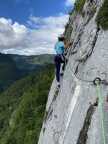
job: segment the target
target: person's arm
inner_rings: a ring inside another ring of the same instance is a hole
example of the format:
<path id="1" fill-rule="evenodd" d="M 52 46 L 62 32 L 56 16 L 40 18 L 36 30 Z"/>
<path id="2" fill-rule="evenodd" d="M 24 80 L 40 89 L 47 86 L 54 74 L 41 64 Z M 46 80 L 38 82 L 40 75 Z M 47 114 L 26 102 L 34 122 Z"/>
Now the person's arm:
<path id="1" fill-rule="evenodd" d="M 64 42 L 64 46 L 66 49 L 72 46 L 73 43 L 71 42 Z"/>

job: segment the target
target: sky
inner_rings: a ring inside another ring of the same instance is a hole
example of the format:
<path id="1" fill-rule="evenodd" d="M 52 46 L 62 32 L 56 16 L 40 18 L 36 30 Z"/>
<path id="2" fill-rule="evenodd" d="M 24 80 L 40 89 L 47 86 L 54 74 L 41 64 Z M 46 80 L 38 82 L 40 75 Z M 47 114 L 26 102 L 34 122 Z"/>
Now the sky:
<path id="1" fill-rule="evenodd" d="M 59 35 L 64 32 L 64 27 L 66 24 L 69 18 L 68 13 L 73 7 L 75 0 L 0 0 L 0 52 L 5 53 L 17 54 L 24 55 L 32 55 L 43 54 L 47 53 L 50 54 L 54 53 L 54 45 L 57 40 L 58 35 Z"/>

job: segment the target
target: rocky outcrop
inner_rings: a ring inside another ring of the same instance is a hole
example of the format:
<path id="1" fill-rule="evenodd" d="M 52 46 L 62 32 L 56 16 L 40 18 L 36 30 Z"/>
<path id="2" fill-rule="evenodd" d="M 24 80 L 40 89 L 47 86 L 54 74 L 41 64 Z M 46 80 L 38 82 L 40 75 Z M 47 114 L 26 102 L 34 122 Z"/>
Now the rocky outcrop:
<path id="1" fill-rule="evenodd" d="M 100 26 L 96 24 L 96 18 L 100 7 L 102 6 L 103 0 L 86 0 L 83 8 L 81 13 L 74 11 L 70 16 L 68 24 L 66 25 L 65 34 L 68 40 L 73 41 L 73 47 L 69 48 L 67 53 L 68 61 L 63 78 L 61 78 L 61 86 L 59 91 L 56 90 L 56 83 L 54 79 L 50 92 L 46 108 L 46 113 L 38 144 L 108 144 L 108 103 L 106 102 L 106 98 L 108 94 L 108 84 L 107 86 L 108 77 L 108 31 L 104 31 Z M 93 80 L 97 77 L 101 78 L 104 82 L 97 88 L 97 86 L 93 84 Z M 103 100 L 102 107 L 103 113 L 100 109 L 100 104 L 97 103 Z M 101 95 L 101 100 L 99 99 L 96 98 Z"/>

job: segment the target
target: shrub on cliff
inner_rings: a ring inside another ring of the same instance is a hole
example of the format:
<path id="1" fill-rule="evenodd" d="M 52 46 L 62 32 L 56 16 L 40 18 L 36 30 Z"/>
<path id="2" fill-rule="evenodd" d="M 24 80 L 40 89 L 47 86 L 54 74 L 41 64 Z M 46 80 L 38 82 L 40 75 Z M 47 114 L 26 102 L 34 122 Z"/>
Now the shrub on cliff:
<path id="1" fill-rule="evenodd" d="M 105 30 L 107 30 L 108 28 L 108 0 L 104 0 L 104 2 L 101 8 L 100 9 L 96 19 L 97 25 L 100 26 Z"/>
<path id="2" fill-rule="evenodd" d="M 80 12 L 78 13 L 82 13 L 83 7 L 85 3 L 86 0 L 76 0 L 75 7 L 75 11 Z"/>

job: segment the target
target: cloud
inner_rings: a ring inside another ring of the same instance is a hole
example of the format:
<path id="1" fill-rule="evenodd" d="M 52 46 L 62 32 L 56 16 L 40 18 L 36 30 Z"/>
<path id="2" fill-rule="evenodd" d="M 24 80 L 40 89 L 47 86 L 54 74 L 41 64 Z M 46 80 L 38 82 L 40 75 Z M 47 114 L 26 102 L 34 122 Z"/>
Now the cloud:
<path id="1" fill-rule="evenodd" d="M 68 20 L 68 15 L 62 15 L 64 14 L 54 17 L 44 17 L 46 18 L 40 17 L 30 16 L 28 21 L 27 23 L 29 27 L 27 27 L 16 22 L 13 23 L 11 19 L 0 18 L 0 51 L 4 53 L 9 53 L 27 55 L 31 55 L 47 53 L 54 53 L 54 48 L 53 48 L 59 34 L 63 33 L 64 29 L 64 26 Z"/>
<path id="2" fill-rule="evenodd" d="M 28 32 L 27 28 L 23 25 L 18 24 L 17 22 L 13 23 L 12 24 L 12 20 L 10 19 L 0 18 L 0 49 L 10 48 L 11 47 L 15 47 L 21 43 L 22 43 L 26 36 Z"/>
<path id="3" fill-rule="evenodd" d="M 60 16 L 52 17 L 53 16 L 43 18 L 39 17 L 30 16 L 29 21 L 28 20 L 29 25 L 33 26 L 37 28 L 45 29 L 46 27 L 46 29 L 49 28 L 47 29 L 51 28 L 49 29 L 56 28 L 63 28 L 66 23 L 66 22 L 68 18 L 68 16 L 66 15 L 60 14 Z"/>
<path id="4" fill-rule="evenodd" d="M 73 6 L 76 0 L 66 0 L 65 5 L 68 7 Z"/>

